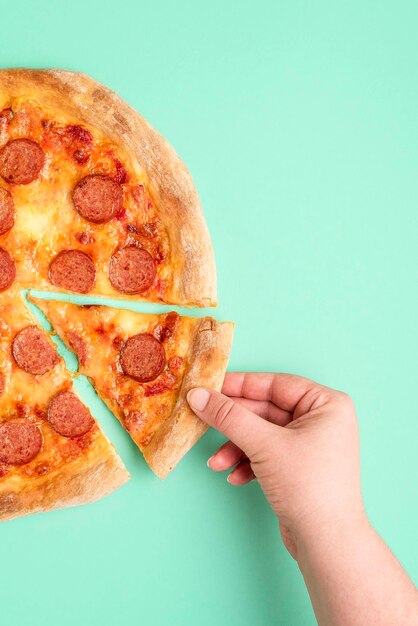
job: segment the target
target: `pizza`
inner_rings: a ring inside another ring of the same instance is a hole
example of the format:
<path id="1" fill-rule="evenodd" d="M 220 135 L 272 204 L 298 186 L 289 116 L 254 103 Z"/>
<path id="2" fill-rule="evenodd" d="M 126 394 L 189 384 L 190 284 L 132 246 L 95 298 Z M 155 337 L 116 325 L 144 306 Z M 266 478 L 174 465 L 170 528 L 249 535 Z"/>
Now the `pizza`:
<path id="1" fill-rule="evenodd" d="M 129 476 L 116 452 L 72 386 L 72 377 L 50 338 L 32 317 L 20 292 L 31 289 L 167 304 L 204 307 L 216 305 L 216 275 L 213 251 L 199 199 L 189 172 L 169 144 L 144 119 L 113 92 L 83 74 L 66 70 L 0 70 L 0 519 L 92 501 L 120 487 Z M 213 318 L 190 318 L 171 313 L 152 316 L 97 306 L 72 308 L 68 303 L 36 303 L 50 314 L 58 332 L 79 357 L 80 371 L 89 375 L 99 393 L 133 437 L 157 476 L 164 477 L 205 430 L 184 401 L 188 389 L 197 385 L 221 386 L 232 341 L 232 324 L 216 322 Z"/>
<path id="2" fill-rule="evenodd" d="M 76 353 L 79 364 L 78 371 L 89 378 L 98 394 L 126 429 L 140 449 L 152 470 L 161 478 L 165 478 L 175 465 L 208 428 L 190 409 L 185 396 L 189 389 L 203 383 L 208 386 L 219 388 L 222 383 L 232 341 L 233 325 L 229 322 L 219 323 L 213 317 L 194 318 L 182 316 L 172 311 L 166 314 L 147 314 L 99 305 L 78 305 L 66 302 L 30 297 L 31 301 L 41 309 L 67 347 Z"/>
<path id="3" fill-rule="evenodd" d="M 128 481 L 129 475 L 118 455 L 87 408 L 78 397 L 63 360 L 57 353 L 55 345 L 31 315 L 19 293 L 12 297 L 0 296 L 0 464 L 0 520 L 54 508 L 61 508 L 98 499 Z"/>
<path id="4" fill-rule="evenodd" d="M 213 252 L 199 200 L 189 173 L 172 148 L 144 119 L 108 89 L 82 74 L 57 70 L 0 70 L 0 232 L 2 236 L 0 258 L 0 289 L 14 282 L 22 288 L 35 288 L 183 305 L 212 306 L 216 304 L 216 277 Z"/>

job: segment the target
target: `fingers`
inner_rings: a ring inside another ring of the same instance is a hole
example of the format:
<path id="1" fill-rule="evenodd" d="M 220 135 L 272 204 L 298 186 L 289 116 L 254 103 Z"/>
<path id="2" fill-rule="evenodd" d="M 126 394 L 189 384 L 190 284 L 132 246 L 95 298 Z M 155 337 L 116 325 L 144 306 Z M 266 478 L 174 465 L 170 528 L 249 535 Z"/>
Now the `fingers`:
<path id="1" fill-rule="evenodd" d="M 258 373 L 245 373 L 235 372 L 226 374 L 222 392 L 228 396 L 241 397 L 248 399 L 262 401 L 269 401 L 273 403 L 282 410 L 286 412 L 293 412 L 306 395 L 308 399 L 321 391 L 330 391 L 316 383 L 306 378 L 290 374 Z"/>
<path id="2" fill-rule="evenodd" d="M 253 480 L 254 480 L 255 476 L 250 464 L 249 460 L 244 460 L 230 473 L 227 479 L 229 483 L 235 486 L 240 486 L 248 483 Z"/>
<path id="3" fill-rule="evenodd" d="M 285 426 L 292 421 L 292 414 L 289 412 L 282 409 L 269 401 L 255 400 L 239 397 L 231 397 L 231 399 L 242 406 L 244 406 L 264 419 L 281 426 Z"/>
<path id="4" fill-rule="evenodd" d="M 255 373 L 233 372 L 227 372 L 224 381 L 222 391 L 225 395 L 236 397 L 244 397 L 256 400 L 269 400 L 269 391 L 273 374 L 267 373 Z"/>
<path id="5" fill-rule="evenodd" d="M 229 398 L 215 391 L 202 388 L 190 390 L 187 396 L 188 401 L 195 414 L 208 424 L 222 433 L 242 450 L 250 459 L 258 454 L 268 445 L 272 435 L 272 428 L 279 430 L 281 426 L 274 426 L 246 408 L 236 403 Z"/>
<path id="6" fill-rule="evenodd" d="M 239 448 L 235 444 L 228 440 L 209 460 L 208 463 L 209 468 L 215 471 L 225 471 L 235 466 L 236 466 L 229 475 L 227 479 L 232 485 L 238 486 L 246 484 L 251 481 L 254 480 L 255 476 L 250 464 L 249 460 Z"/>
<path id="7" fill-rule="evenodd" d="M 245 456 L 241 449 L 232 442 L 229 441 L 222 445 L 219 449 L 208 461 L 208 466 L 215 471 L 225 471 L 238 464 Z"/>

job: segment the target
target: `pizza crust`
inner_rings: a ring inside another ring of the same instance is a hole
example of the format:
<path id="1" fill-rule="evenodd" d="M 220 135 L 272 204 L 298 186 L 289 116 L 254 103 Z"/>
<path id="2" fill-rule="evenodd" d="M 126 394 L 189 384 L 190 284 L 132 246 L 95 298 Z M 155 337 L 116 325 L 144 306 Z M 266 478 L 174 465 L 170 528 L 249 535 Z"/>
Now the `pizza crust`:
<path id="1" fill-rule="evenodd" d="M 136 166 L 145 169 L 152 195 L 156 198 L 158 213 L 166 229 L 170 241 L 171 263 L 173 270 L 173 281 L 171 289 L 167 294 L 167 302 L 181 305 L 216 306 L 216 275 L 214 255 L 199 199 L 189 172 L 174 150 L 162 136 L 155 130 L 132 108 L 108 88 L 81 73 L 56 69 L 46 70 L 11 69 L 0 71 L 0 88 L 3 93 L 9 93 L 14 96 L 32 99 L 56 111 L 70 115 L 100 130 L 137 162 Z"/>
<path id="2" fill-rule="evenodd" d="M 144 457 L 151 468 L 159 478 L 164 479 L 187 452 L 207 430 L 208 426 L 197 417 L 189 407 L 186 397 L 189 390 L 198 386 L 204 386 L 220 391 L 225 374 L 231 349 L 234 326 L 232 322 L 219 323 L 211 317 L 202 318 L 196 330 L 188 356 L 189 366 L 185 373 L 179 395 L 175 406 L 170 418 L 164 421 L 153 437 L 150 443 L 143 450 Z"/>
<path id="3" fill-rule="evenodd" d="M 14 484 L 12 475 L 10 480 L 4 478 L 0 487 L 0 522 L 29 514 L 64 508 L 93 502 L 111 493 L 127 481 L 130 476 L 108 440 L 98 442 L 91 455 L 83 456 L 38 479 L 21 481 Z"/>

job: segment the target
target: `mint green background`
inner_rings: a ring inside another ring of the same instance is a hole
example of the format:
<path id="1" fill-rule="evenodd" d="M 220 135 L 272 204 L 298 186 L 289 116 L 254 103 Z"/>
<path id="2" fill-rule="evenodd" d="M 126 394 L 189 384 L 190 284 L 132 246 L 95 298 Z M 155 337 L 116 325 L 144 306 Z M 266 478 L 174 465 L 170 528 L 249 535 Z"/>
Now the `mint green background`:
<path id="1" fill-rule="evenodd" d="M 417 229 L 417 3 L 413 1 L 305 1 L 209 2 L 61 1 L 1 2 L 0 65 L 5 66 L 58 66 L 84 71 L 117 91 L 165 135 L 188 164 L 200 193 L 216 251 L 219 283 L 218 317 L 237 321 L 231 369 L 280 370 L 300 373 L 351 393 L 357 405 L 361 427 L 364 495 L 372 522 L 411 574 L 418 576 L 416 535 Z M 132 473 L 131 482 L 109 497 L 93 505 L 30 517 L 0 525 L 0 602 L 2 623 L 20 626 L 112 626 L 116 624 L 188 625 L 314 625 L 309 599 L 296 566 L 281 545 L 276 523 L 256 484 L 236 490 L 206 468 L 206 460 L 223 438 L 209 432 L 164 483 L 153 477 L 130 440 L 83 380 L 78 385 Z"/>

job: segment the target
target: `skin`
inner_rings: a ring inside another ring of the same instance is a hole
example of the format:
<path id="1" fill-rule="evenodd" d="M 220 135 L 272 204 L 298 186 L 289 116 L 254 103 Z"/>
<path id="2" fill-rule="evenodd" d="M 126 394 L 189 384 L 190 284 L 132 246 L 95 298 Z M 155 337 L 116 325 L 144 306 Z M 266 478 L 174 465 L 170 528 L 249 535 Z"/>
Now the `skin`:
<path id="1" fill-rule="evenodd" d="M 234 486 L 244 485 L 254 479 L 258 481 L 279 522 L 280 530 L 285 546 L 296 561 L 304 577 L 318 622 L 322 626 L 386 626 L 418 624 L 418 596 L 415 587 L 399 563 L 371 526 L 366 515 L 361 492 L 358 427 L 355 408 L 349 396 L 301 377 L 285 374 L 230 373 L 226 376 L 222 393 L 202 388 L 191 390 L 188 395 L 189 404 L 198 417 L 225 435 L 229 440 L 208 460 L 208 466 L 216 472 L 229 471 L 227 480 Z"/>

